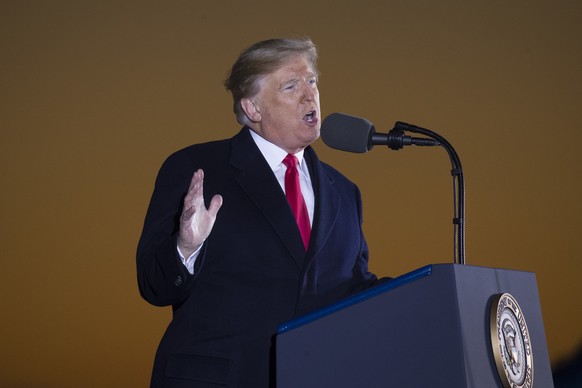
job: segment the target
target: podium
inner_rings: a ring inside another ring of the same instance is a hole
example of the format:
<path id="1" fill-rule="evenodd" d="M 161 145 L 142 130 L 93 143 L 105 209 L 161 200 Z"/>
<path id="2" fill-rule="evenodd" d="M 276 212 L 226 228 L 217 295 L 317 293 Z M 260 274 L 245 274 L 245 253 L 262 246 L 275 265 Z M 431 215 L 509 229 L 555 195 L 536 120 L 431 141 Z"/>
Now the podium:
<path id="1" fill-rule="evenodd" d="M 277 388 L 383 388 L 390 387 L 503 388 L 502 379 L 496 365 L 496 354 L 492 345 L 491 310 L 497 295 L 507 293 L 517 300 L 527 326 L 533 366 L 533 386 L 548 388 L 553 384 L 536 281 L 534 273 L 454 264 L 433 264 L 419 269 L 355 295 L 322 309 L 279 325 L 276 341 L 276 368 Z"/>

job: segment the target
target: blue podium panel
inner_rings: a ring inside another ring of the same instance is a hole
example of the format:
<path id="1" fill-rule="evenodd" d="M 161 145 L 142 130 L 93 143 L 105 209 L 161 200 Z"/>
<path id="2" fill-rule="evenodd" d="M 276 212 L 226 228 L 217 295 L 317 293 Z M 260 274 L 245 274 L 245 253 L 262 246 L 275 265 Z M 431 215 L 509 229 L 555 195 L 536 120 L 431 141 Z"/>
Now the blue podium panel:
<path id="1" fill-rule="evenodd" d="M 451 264 L 440 264 L 425 267 L 361 293 L 319 311 L 280 325 L 276 341 L 277 388 L 332 388 L 437 387 L 465 387 L 502 388 L 491 347 L 489 322 L 491 302 L 495 295 L 508 292 L 515 297 L 521 307 L 529 329 L 533 351 L 535 386 L 553 387 L 535 275 L 531 273 Z"/>

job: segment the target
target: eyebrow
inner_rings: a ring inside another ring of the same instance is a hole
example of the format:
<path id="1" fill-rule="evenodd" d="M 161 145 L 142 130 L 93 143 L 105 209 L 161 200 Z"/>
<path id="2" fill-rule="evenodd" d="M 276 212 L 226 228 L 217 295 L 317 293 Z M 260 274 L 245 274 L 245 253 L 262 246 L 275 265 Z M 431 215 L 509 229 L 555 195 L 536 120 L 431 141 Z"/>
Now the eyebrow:
<path id="1" fill-rule="evenodd" d="M 290 78 L 292 79 L 288 79 L 282 82 L 282 84 L 295 83 L 299 82 L 300 80 L 300 78 Z"/>
<path id="2" fill-rule="evenodd" d="M 300 78 L 291 78 L 284 81 L 279 84 L 279 88 L 281 88 L 288 84 L 293 83 L 298 83 L 300 80 Z M 316 78 L 317 80 L 318 76 L 317 73 L 313 72 L 309 72 L 306 77 L 308 79 L 312 78 Z"/>

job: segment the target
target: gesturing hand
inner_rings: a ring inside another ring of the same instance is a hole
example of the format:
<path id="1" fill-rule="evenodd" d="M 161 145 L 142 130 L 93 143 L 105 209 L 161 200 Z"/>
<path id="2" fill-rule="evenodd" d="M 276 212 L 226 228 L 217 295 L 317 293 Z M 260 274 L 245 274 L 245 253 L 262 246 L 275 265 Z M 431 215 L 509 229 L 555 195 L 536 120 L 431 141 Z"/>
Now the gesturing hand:
<path id="1" fill-rule="evenodd" d="M 180 219 L 180 229 L 177 243 L 181 253 L 187 258 L 202 244 L 209 235 L 213 227 L 218 212 L 223 202 L 222 196 L 216 194 L 212 199 L 207 210 L 204 202 L 203 190 L 204 172 L 200 169 L 193 174 L 188 191 L 184 199 L 183 210 Z"/>

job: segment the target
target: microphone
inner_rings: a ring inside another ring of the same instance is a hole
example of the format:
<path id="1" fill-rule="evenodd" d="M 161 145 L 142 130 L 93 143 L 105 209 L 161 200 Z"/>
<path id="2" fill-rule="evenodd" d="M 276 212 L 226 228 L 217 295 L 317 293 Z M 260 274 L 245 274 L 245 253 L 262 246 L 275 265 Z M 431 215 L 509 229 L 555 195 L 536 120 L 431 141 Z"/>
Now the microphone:
<path id="1" fill-rule="evenodd" d="M 465 212 L 464 193 L 464 179 L 460 159 L 452 146 L 445 138 L 430 130 L 402 122 L 396 122 L 394 128 L 387 134 L 376 133 L 373 124 L 367 119 L 340 113 L 333 113 L 324 119 L 321 126 L 321 138 L 327 146 L 340 150 L 357 153 L 364 153 L 372 149 L 374 145 L 386 145 L 395 151 L 406 145 L 429 146 L 443 146 L 449 155 L 452 167 L 453 184 L 455 191 L 455 203 L 453 223 L 455 230 L 455 263 L 465 264 L 465 237 L 464 216 Z M 420 138 L 405 136 L 404 131 L 420 134 L 427 137 Z"/>
<path id="2" fill-rule="evenodd" d="M 395 128 L 391 130 L 388 134 L 377 133 L 372 123 L 366 119 L 342 113 L 332 113 L 323 120 L 321 127 L 321 137 L 325 144 L 332 148 L 349 152 L 360 153 L 364 153 L 372 149 L 374 145 L 387 145 L 390 149 L 397 150 L 406 145 L 429 146 L 437 146 L 441 144 L 436 140 L 428 138 L 419 138 L 404 135 L 404 131 L 414 126 L 401 122 L 397 122 Z"/>

